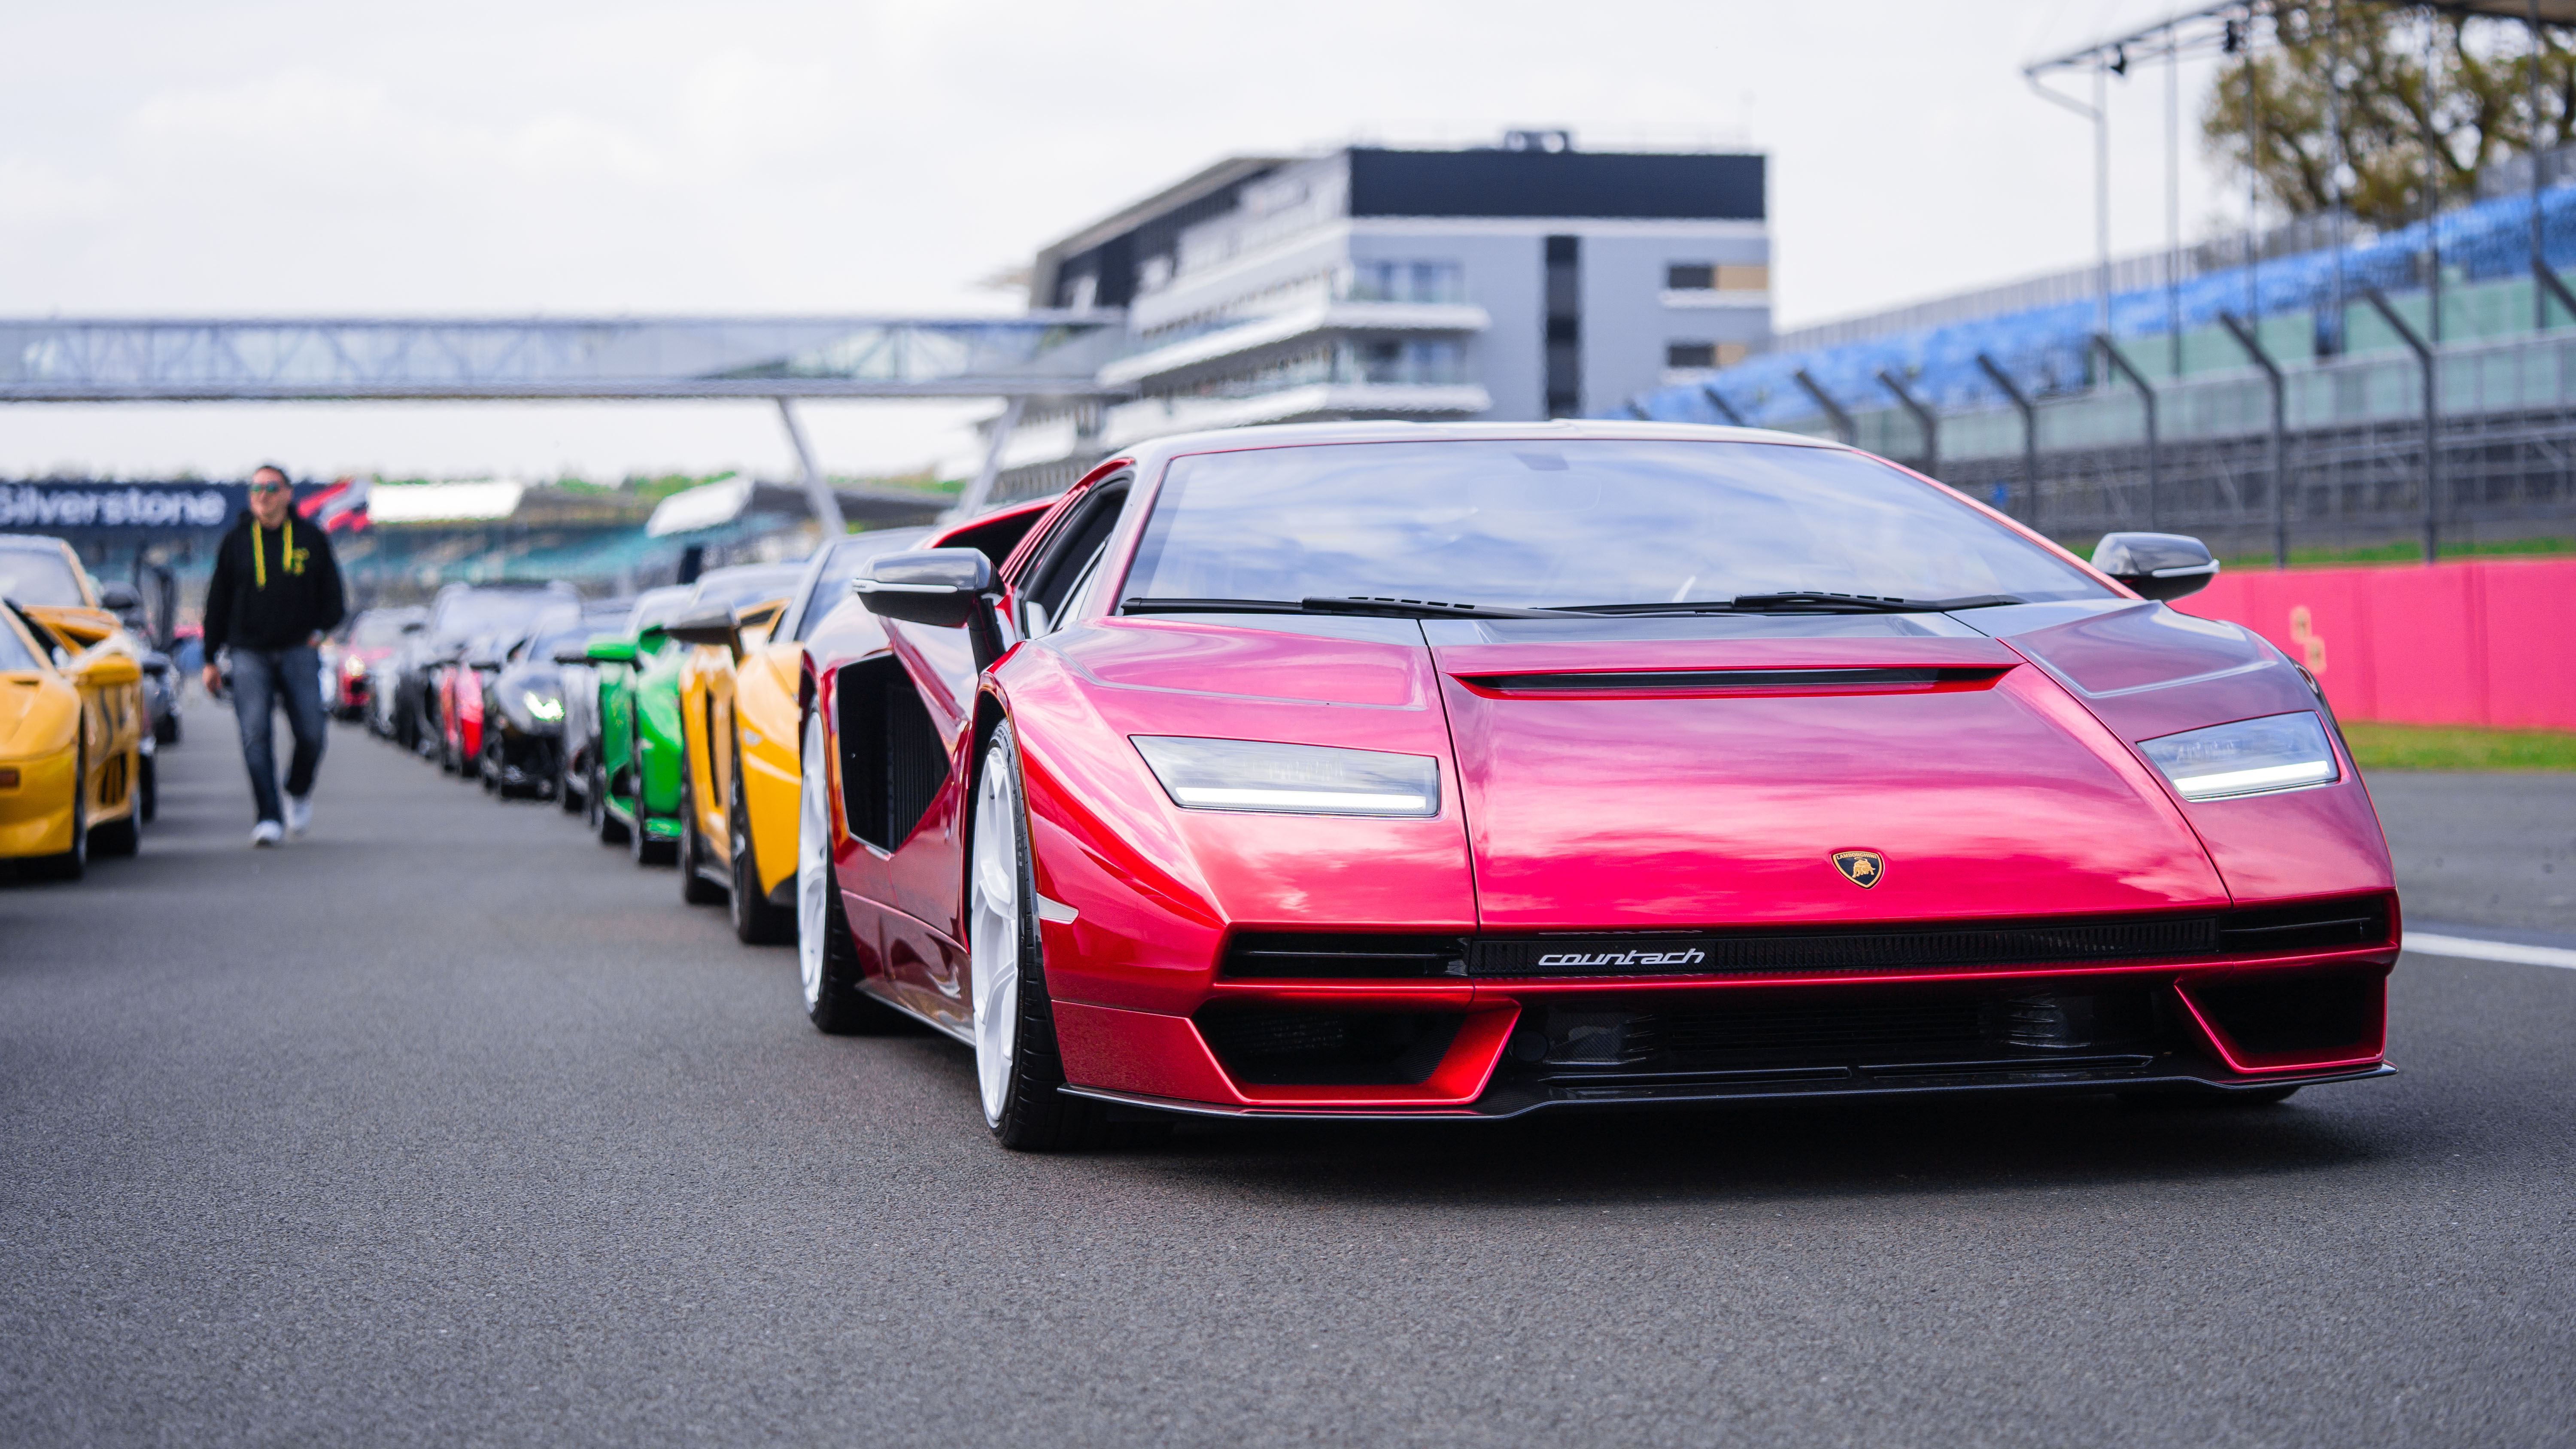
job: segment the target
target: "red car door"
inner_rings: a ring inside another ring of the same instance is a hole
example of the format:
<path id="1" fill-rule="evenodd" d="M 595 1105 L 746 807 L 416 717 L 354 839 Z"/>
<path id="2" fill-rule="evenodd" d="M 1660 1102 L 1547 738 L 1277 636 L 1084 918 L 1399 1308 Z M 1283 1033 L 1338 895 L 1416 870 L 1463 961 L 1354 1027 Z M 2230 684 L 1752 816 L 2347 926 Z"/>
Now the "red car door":
<path id="1" fill-rule="evenodd" d="M 963 924 L 964 831 L 974 711 L 980 673 L 966 628 L 943 629 L 889 620 L 884 622 L 901 679 L 886 674 L 883 687 L 908 686 L 911 697 L 883 699 L 877 721 L 881 732 L 891 852 L 884 864 L 881 928 L 888 980 L 914 1009 L 962 1028 L 971 1021 Z M 978 547 L 997 561 L 1008 558 L 1026 535 L 1065 503 L 1059 502 L 1010 509 L 932 540 L 936 547 Z"/>

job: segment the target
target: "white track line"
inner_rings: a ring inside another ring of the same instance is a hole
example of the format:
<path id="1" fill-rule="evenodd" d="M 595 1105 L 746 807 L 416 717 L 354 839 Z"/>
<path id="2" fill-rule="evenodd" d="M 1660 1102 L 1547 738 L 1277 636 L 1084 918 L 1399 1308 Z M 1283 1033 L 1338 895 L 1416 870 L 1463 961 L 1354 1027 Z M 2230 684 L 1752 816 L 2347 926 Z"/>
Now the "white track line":
<path id="1" fill-rule="evenodd" d="M 2408 930 L 2404 935 L 2402 949 L 2442 956 L 2576 969 L 2576 950 L 2461 937 Z"/>

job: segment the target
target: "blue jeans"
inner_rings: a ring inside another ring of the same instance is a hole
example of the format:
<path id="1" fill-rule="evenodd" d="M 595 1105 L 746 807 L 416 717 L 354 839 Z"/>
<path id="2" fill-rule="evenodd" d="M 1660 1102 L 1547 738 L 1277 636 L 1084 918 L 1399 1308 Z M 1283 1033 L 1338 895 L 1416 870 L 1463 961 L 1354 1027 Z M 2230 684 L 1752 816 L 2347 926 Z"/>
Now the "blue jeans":
<path id="1" fill-rule="evenodd" d="M 280 821 L 282 816 L 273 745 L 274 710 L 284 704 L 294 744 L 285 786 L 286 793 L 300 797 L 310 794 L 326 738 L 326 719 L 321 698 L 318 649 L 308 646 L 269 650 L 250 649 L 231 647 L 233 703 L 260 821 Z"/>

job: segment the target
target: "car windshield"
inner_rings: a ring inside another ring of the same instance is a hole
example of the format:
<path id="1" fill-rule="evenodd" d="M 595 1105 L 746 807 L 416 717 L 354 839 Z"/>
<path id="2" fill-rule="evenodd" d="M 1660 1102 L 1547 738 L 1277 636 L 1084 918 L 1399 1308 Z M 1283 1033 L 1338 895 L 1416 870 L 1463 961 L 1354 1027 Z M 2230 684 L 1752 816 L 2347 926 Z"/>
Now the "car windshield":
<path id="1" fill-rule="evenodd" d="M 1462 440 L 1285 447 L 1185 456 L 1171 463 L 1122 598 L 1233 599 L 1390 598 L 1511 607 L 1657 605 L 1801 591 L 1924 600 L 2006 595 L 2033 601 L 2108 597 L 2103 585 L 1939 489 L 1856 453 L 1788 444 L 1623 440 Z"/>
<path id="2" fill-rule="evenodd" d="M 709 574 L 699 582 L 694 602 L 696 608 L 722 607 L 734 609 L 791 594 L 802 571 L 798 568 L 773 568 L 766 567 L 737 573 L 727 570 Z"/>
<path id="3" fill-rule="evenodd" d="M 444 634 L 473 636 L 529 618 L 548 606 L 577 607 L 572 601 L 553 594 L 519 590 L 475 589 L 449 595 L 437 602 L 431 624 L 433 629 Z"/>
<path id="4" fill-rule="evenodd" d="M 59 549 L 0 547 L 0 595 L 24 604 L 77 606 L 86 603 L 78 576 Z"/>
<path id="5" fill-rule="evenodd" d="M 870 561 L 885 554 L 918 547 L 932 534 L 930 529 L 900 529 L 862 535 L 835 546 L 817 572 L 792 636 L 796 642 L 804 642 L 818 625 L 848 593 L 848 587 Z"/>
<path id="6" fill-rule="evenodd" d="M 554 629 L 535 635 L 517 655 L 520 659 L 550 665 L 559 653 L 578 653 L 596 630 L 584 622 L 573 627 Z"/>

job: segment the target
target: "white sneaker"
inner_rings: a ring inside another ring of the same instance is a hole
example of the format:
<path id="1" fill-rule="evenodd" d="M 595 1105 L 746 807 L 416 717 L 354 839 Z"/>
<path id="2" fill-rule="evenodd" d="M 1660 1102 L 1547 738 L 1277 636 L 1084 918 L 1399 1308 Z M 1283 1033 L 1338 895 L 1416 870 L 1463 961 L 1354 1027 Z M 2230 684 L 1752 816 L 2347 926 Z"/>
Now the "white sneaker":
<path id="1" fill-rule="evenodd" d="M 312 813 L 312 803 L 309 794 L 304 796 L 287 795 L 284 800 L 285 825 L 288 831 L 294 837 L 301 838 L 309 829 Z"/>
<path id="2" fill-rule="evenodd" d="M 278 821 L 262 820 L 257 823 L 251 833 L 251 844 L 255 847 L 271 847 L 280 843 L 284 835 L 283 827 Z"/>

